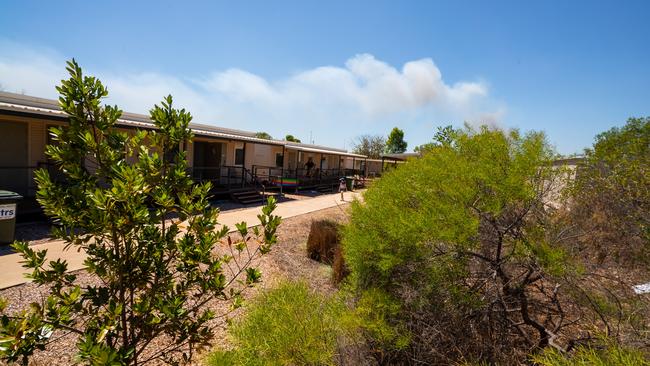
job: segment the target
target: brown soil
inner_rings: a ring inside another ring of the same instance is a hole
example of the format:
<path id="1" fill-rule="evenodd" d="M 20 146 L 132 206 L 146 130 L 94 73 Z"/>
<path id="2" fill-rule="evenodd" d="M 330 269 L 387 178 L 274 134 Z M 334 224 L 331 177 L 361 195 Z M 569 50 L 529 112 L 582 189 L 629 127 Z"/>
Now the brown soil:
<path id="1" fill-rule="evenodd" d="M 312 221 L 327 219 L 342 223 L 347 221 L 348 215 L 346 211 L 348 205 L 343 205 L 287 219 L 283 221 L 278 230 L 278 242 L 272 249 L 270 253 L 256 260 L 255 265 L 263 272 L 263 282 L 245 291 L 245 298 L 250 299 L 261 290 L 274 287 L 279 281 L 287 279 L 305 281 L 314 289 L 322 293 L 333 293 L 336 289 L 331 280 L 331 267 L 309 259 L 306 252 L 306 243 Z M 47 347 L 47 351 L 38 351 L 31 361 L 30 365 L 69 365 L 74 363 L 76 337 L 69 334 L 54 334 L 53 341 Z M 8 312 L 14 312 L 26 307 L 29 303 L 41 300 L 47 292 L 47 288 L 40 288 L 33 284 L 30 283 L 0 291 L 0 296 L 10 301 Z M 215 322 L 216 330 L 213 345 L 224 347 L 228 347 L 225 322 L 223 318 L 219 323 Z M 228 313 L 230 303 L 214 301 L 208 305 L 218 314 Z M 98 280 L 84 271 L 77 271 L 79 282 L 90 284 Z M 164 339 L 154 341 L 158 347 L 163 347 L 166 343 Z M 230 319 L 241 315 L 242 309 L 230 314 Z M 196 365 L 200 364 L 201 355 L 195 359 Z M 160 362 L 154 362 L 150 364 L 160 364 Z"/>

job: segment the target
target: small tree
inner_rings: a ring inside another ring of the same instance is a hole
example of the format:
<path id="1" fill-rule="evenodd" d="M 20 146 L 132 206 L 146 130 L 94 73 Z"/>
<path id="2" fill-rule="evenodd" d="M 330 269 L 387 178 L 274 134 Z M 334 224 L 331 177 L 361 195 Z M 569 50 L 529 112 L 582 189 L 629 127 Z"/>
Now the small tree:
<path id="1" fill-rule="evenodd" d="M 608 321 L 620 315 L 621 305 L 609 297 L 612 292 L 602 281 L 586 287 L 580 265 L 566 249 L 573 236 L 568 224 L 556 220 L 554 206 L 547 204 L 547 199 L 565 176 L 564 171 L 553 166 L 554 153 L 541 133 L 520 134 L 516 131 L 505 132 L 484 127 L 477 131 L 469 128 L 452 134 L 449 143 L 437 145 L 436 152 L 407 162 L 375 183 L 365 194 L 363 203 L 353 203 L 351 218 L 343 233 L 343 252 L 350 271 L 349 281 L 365 331 L 381 364 L 449 364 L 482 360 L 489 363 L 523 363 L 530 352 L 549 347 L 567 349 L 578 339 L 590 337 L 586 330 L 600 329 L 613 335 L 616 325 Z M 591 288 L 603 291 L 593 294 Z"/>
<path id="2" fill-rule="evenodd" d="M 449 146 L 453 143 L 455 136 L 459 132 L 449 125 L 442 127 L 438 126 L 432 142 L 417 146 L 414 149 L 415 152 L 424 153 L 431 151 L 440 146 Z"/>
<path id="3" fill-rule="evenodd" d="M 575 184 L 571 187 L 573 206 L 570 214 L 585 235 L 581 237 L 582 244 L 590 249 L 590 253 L 596 252 L 602 261 L 607 257 L 618 258 L 622 255 L 628 264 L 632 264 L 637 260 L 650 260 L 650 118 L 630 118 L 623 127 L 611 129 L 598 135 L 592 149 L 587 149 L 584 162 L 577 167 Z"/>
<path id="4" fill-rule="evenodd" d="M 269 133 L 265 132 L 257 132 L 255 135 L 255 137 L 262 139 L 272 140 L 272 136 Z"/>
<path id="5" fill-rule="evenodd" d="M 353 144 L 352 151 L 357 154 L 365 155 L 371 158 L 377 159 L 384 152 L 386 144 L 385 137 L 378 135 L 362 135 L 357 137 Z"/>
<path id="6" fill-rule="evenodd" d="M 295 142 L 297 143 L 301 143 L 301 140 L 297 138 L 290 134 L 287 134 L 285 137 L 285 141 Z"/>
<path id="7" fill-rule="evenodd" d="M 394 127 L 388 137 L 386 142 L 385 153 L 402 153 L 406 151 L 407 147 L 407 143 L 404 139 L 404 132 L 400 128 Z"/>
<path id="8" fill-rule="evenodd" d="M 228 227 L 217 228 L 218 210 L 211 207 L 208 201 L 209 184 L 195 185 L 188 174 L 185 153 L 179 147 L 193 137 L 188 127 L 192 115 L 185 111 L 173 108 L 171 95 L 149 112 L 156 127 L 153 131 L 120 132 L 114 127 L 122 112 L 116 107 L 100 106 L 101 99 L 108 95 L 107 89 L 95 77 L 83 76 L 81 69 L 73 59 L 66 67 L 71 76 L 58 87 L 60 107 L 69 115 L 69 125 L 64 128 L 55 128 L 50 131 L 58 144 L 47 146 L 47 155 L 54 161 L 65 178 L 63 183 L 53 181 L 46 170 L 37 170 L 38 200 L 44 210 L 57 224 L 52 235 L 65 241 L 68 247 L 86 252 L 85 269 L 100 280 L 95 284 L 81 285 L 63 260 L 46 261 L 46 250 L 34 250 L 25 243 L 15 243 L 14 247 L 24 258 L 24 266 L 32 270 L 29 276 L 36 284 L 49 286 L 49 295 L 42 301 L 17 314 L 3 314 L 0 320 L 0 354 L 8 361 L 22 360 L 25 365 L 35 349 L 42 349 L 56 331 L 78 334 L 78 359 L 85 364 L 134 365 L 158 358 L 168 362 L 190 359 L 197 348 L 207 345 L 213 335 L 215 313 L 204 305 L 217 298 L 239 306 L 241 290 L 260 280 L 260 271 L 250 266 L 254 256 L 266 253 L 276 241 L 275 231 L 281 219 L 272 214 L 276 203 L 271 199 L 259 215 L 261 227 L 249 235 L 246 223 L 236 225 L 242 239 L 234 242 L 229 237 L 225 246 L 230 254 L 215 254 L 215 246 L 230 232 Z M 151 349 L 150 342 L 157 337 L 165 337 L 169 344 L 165 347 Z"/>

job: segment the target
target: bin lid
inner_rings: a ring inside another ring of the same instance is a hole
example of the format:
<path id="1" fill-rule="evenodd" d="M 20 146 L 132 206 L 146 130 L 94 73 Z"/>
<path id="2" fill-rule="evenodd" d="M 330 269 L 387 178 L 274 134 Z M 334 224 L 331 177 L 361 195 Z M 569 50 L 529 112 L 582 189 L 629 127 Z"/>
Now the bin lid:
<path id="1" fill-rule="evenodd" d="M 13 192 L 4 190 L 0 190 L 0 201 L 7 200 L 19 200 L 23 198 L 20 194 Z"/>

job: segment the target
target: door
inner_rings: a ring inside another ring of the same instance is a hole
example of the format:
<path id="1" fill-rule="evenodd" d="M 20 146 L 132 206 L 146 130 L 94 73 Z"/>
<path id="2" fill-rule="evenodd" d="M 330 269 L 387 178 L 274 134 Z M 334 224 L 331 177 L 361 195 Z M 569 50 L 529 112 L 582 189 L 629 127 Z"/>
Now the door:
<path id="1" fill-rule="evenodd" d="M 223 143 L 218 143 L 199 141 L 194 142 L 194 158 L 193 162 L 194 168 L 194 178 L 202 180 L 217 180 L 220 176 L 220 168 L 224 165 L 225 159 L 225 151 Z"/>
<path id="2" fill-rule="evenodd" d="M 0 122 L 0 190 L 7 190 L 16 192 L 24 196 L 28 194 L 29 180 L 28 157 L 28 124 L 19 122 L 3 122 Z"/>

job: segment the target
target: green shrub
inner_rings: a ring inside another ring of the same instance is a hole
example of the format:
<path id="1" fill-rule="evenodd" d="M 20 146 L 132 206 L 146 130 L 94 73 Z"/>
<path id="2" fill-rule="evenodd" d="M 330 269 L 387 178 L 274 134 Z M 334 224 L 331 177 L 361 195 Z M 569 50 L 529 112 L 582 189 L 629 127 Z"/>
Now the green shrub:
<path id="1" fill-rule="evenodd" d="M 305 283 L 283 283 L 277 288 L 263 293 L 251 303 L 245 316 L 242 320 L 234 323 L 229 330 L 235 347 L 232 351 L 218 351 L 209 356 L 207 364 L 212 366 L 225 365 L 334 365 L 337 354 L 337 341 L 344 329 L 344 307 L 336 298 L 329 299 L 311 291 Z"/>
<path id="2" fill-rule="evenodd" d="M 650 365 L 650 361 L 639 351 L 614 344 L 609 344 L 608 346 L 599 348 L 583 346 L 578 347 L 569 355 L 560 352 L 554 349 L 548 349 L 532 358 L 534 363 L 541 366 L 645 366 Z"/>
<path id="3" fill-rule="evenodd" d="M 213 300 L 238 306 L 242 291 L 260 280 L 261 272 L 250 264 L 259 256 L 268 252 L 277 239 L 276 231 L 281 219 L 272 213 L 277 205 L 271 197 L 258 216 L 261 225 L 249 231 L 246 222 L 236 224 L 240 239 L 227 238 L 231 248 L 230 255 L 218 254 L 214 249 L 229 234 L 229 228 L 217 226 L 218 209 L 211 207 L 208 200 L 211 184 L 194 184 L 187 170 L 186 152 L 180 147 L 193 137 L 189 126 L 192 116 L 184 109 L 173 108 L 171 95 L 150 110 L 150 117 L 155 129 L 128 134 L 116 128 L 122 113 L 117 107 L 102 106 L 103 99 L 108 96 L 108 89 L 95 77 L 85 75 L 73 59 L 67 66 L 70 77 L 58 86 L 60 108 L 68 117 L 68 125 L 49 130 L 56 144 L 47 146 L 46 153 L 63 179 L 54 179 L 47 169 L 36 170 L 37 198 L 47 216 L 58 223 L 51 235 L 63 242 L 68 249 L 86 253 L 85 270 L 94 279 L 89 283 L 69 271 L 66 260 L 48 258 L 47 249 L 30 247 L 27 243 L 15 243 L 13 247 L 23 256 L 23 266 L 30 271 L 28 276 L 35 284 L 48 289 L 48 293 L 16 313 L 9 313 L 5 306 L 0 306 L 0 357 L 3 361 L 27 364 L 35 351 L 45 349 L 52 341 L 66 334 L 75 334 L 78 363 L 92 365 L 136 365 L 154 361 L 172 363 L 190 360 L 197 349 L 206 346 L 213 340 L 215 324 L 212 320 L 222 316 L 205 305 Z"/>
<path id="4" fill-rule="evenodd" d="M 555 224 L 545 202 L 551 184 L 559 178 L 561 172 L 552 167 L 553 151 L 542 133 L 523 134 L 485 128 L 475 130 L 469 128 L 445 134 L 446 139 L 428 150 L 422 157 L 408 162 L 386 174 L 365 193 L 363 203 L 353 203 L 350 224 L 343 230 L 343 253 L 351 272 L 349 281 L 358 306 L 363 308 L 362 324 L 383 363 L 449 363 L 484 359 L 490 363 L 523 362 L 529 349 L 548 346 L 553 333 L 561 332 L 561 327 L 550 329 L 548 324 L 565 324 L 555 310 L 566 299 L 557 293 L 570 286 L 563 280 L 574 275 L 574 267 L 555 240 Z"/>
<path id="5" fill-rule="evenodd" d="M 613 259 L 624 265 L 636 265 L 641 261 L 650 262 L 650 117 L 644 118 L 630 118 L 622 128 L 613 128 L 598 135 L 592 148 L 587 149 L 584 163 L 579 166 L 576 179 L 570 190 L 574 204 L 571 210 L 572 219 L 585 235 L 580 237 L 582 246 L 588 249 L 581 252 L 590 255 L 596 254 L 600 260 Z"/>

